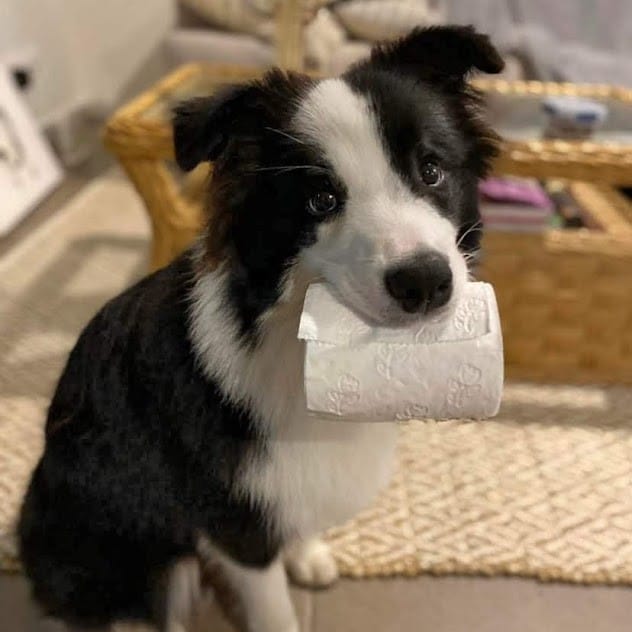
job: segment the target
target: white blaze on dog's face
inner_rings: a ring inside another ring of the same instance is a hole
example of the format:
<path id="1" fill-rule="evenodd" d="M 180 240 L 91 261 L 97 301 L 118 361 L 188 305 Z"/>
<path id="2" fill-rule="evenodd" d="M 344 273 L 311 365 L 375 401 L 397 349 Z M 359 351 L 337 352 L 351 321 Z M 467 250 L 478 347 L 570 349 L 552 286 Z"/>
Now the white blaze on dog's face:
<path id="1" fill-rule="evenodd" d="M 458 225 L 428 197 L 415 192 L 393 166 L 377 114 L 368 96 L 355 91 L 343 79 L 330 79 L 317 84 L 302 100 L 294 120 L 296 131 L 321 151 L 325 160 L 331 167 L 344 192 L 332 193 L 345 199 L 338 202 L 344 207 L 333 219 L 318 226 L 315 243 L 301 254 L 311 270 L 323 277 L 342 301 L 376 324 L 395 325 L 419 318 L 420 313 L 432 312 L 426 305 L 432 301 L 445 308 L 457 301 L 467 280 L 468 270 L 464 256 L 457 247 Z M 390 272 L 410 269 L 408 287 L 404 278 L 401 301 L 390 292 L 387 280 Z M 437 298 L 431 294 L 442 291 L 444 296 Z M 435 282 L 433 275 L 439 288 L 427 288 Z"/>
<path id="2" fill-rule="evenodd" d="M 503 63 L 487 38 L 464 26 L 418 29 L 395 43 L 376 47 L 368 60 L 354 66 L 340 78 L 317 81 L 307 77 L 272 71 L 261 79 L 217 96 L 194 100 L 177 109 L 174 125 L 176 160 L 186 170 L 206 159 L 215 161 L 211 191 L 211 215 L 205 250 L 208 260 L 230 259 L 229 298 L 239 317 L 244 334 L 255 331 L 260 318 L 288 291 L 289 272 L 297 268 L 324 279 L 341 301 L 374 324 L 398 326 L 420 318 L 441 316 L 457 301 L 467 277 L 467 258 L 477 249 L 479 240 L 478 179 L 484 175 L 495 150 L 494 136 L 478 117 L 477 101 L 464 79 L 474 69 L 498 73 Z"/>

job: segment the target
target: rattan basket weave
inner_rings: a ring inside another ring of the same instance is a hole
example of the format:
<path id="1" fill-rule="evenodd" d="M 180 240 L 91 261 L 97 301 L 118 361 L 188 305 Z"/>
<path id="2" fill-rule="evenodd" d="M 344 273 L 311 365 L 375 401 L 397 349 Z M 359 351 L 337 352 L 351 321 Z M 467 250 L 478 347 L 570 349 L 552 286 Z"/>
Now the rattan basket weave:
<path id="1" fill-rule="evenodd" d="M 601 226 L 603 230 L 551 230 L 541 234 L 516 234 L 488 232 L 485 236 L 480 276 L 494 285 L 498 300 L 504 337 L 507 374 L 510 378 L 579 383 L 594 382 L 632 384 L 632 214 L 629 201 L 611 188 L 577 181 L 570 190 Z"/>
<path id="2" fill-rule="evenodd" d="M 496 286 L 505 337 L 507 376 L 565 382 L 619 382 L 632 384 L 632 208 L 626 199 L 605 185 L 632 185 L 632 152 L 630 146 L 604 143 L 533 140 L 529 141 L 504 141 L 495 172 L 543 178 L 564 178 L 587 181 L 573 185 L 575 193 L 587 207 L 603 230 L 551 231 L 535 235 L 496 233 L 486 235 L 481 275 Z M 173 155 L 171 129 L 166 115 L 171 104 L 186 95 L 208 93 L 220 84 L 247 80 L 260 74 L 262 69 L 213 64 L 193 64 L 181 68 L 114 114 L 105 131 L 105 145 L 115 154 L 145 202 L 153 227 L 151 268 L 166 264 L 189 244 L 201 227 L 200 184 L 208 178 L 208 166 L 199 167 L 183 184 L 172 167 Z M 544 83 L 477 80 L 474 85 L 489 94 L 531 95 L 574 94 L 632 104 L 632 91 L 616 87 Z M 278 59 L 284 68 L 301 68 L 299 0 L 283 0 L 279 6 Z"/>

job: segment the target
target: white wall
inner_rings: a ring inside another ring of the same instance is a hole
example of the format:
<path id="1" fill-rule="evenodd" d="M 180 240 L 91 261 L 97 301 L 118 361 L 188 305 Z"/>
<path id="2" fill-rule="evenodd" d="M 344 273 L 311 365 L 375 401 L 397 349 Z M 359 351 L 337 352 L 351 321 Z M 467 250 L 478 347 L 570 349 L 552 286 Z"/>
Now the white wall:
<path id="1" fill-rule="evenodd" d="M 72 111 L 85 106 L 107 107 L 116 102 L 125 85 L 157 49 L 175 21 L 175 9 L 173 0 L 0 0 L 0 55 L 13 48 L 32 45 L 36 47 L 35 81 L 28 94 L 29 101 L 39 121 L 43 124 L 53 123 L 64 118 Z"/>

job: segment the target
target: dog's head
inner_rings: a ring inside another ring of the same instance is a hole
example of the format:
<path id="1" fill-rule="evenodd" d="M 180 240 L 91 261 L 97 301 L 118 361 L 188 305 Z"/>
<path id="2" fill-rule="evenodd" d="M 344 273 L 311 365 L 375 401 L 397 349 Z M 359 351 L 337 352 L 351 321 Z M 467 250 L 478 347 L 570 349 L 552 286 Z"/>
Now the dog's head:
<path id="1" fill-rule="evenodd" d="M 487 38 L 468 27 L 441 27 L 415 30 L 402 40 L 375 48 L 370 58 L 349 69 L 341 78 L 318 80 L 272 70 L 262 80 L 183 104 L 175 111 L 174 130 L 176 160 L 185 171 L 206 160 L 215 161 L 210 203 L 212 218 L 206 241 L 208 257 L 229 259 L 244 292 L 270 304 L 279 297 L 288 272 L 298 267 L 326 281 L 340 300 L 374 324 L 394 326 L 448 309 L 467 281 L 467 255 L 477 249 L 480 222 L 477 198 L 477 181 L 485 172 L 495 149 L 494 136 L 480 121 L 476 97 L 465 81 L 471 71 L 500 72 L 504 63 Z"/>

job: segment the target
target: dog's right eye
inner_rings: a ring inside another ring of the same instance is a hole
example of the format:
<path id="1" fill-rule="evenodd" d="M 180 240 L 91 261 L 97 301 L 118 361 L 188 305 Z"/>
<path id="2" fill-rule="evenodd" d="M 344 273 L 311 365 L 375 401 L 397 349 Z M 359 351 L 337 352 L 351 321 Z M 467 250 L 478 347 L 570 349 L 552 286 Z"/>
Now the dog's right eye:
<path id="1" fill-rule="evenodd" d="M 338 201 L 335 195 L 329 191 L 322 191 L 317 193 L 308 200 L 307 207 L 308 212 L 319 217 L 325 216 L 334 212 L 338 207 Z"/>
<path id="2" fill-rule="evenodd" d="M 442 181 L 444 176 L 443 172 L 437 164 L 433 162 L 426 162 L 422 167 L 420 172 L 421 178 L 426 185 L 431 186 L 435 186 L 439 185 Z"/>

